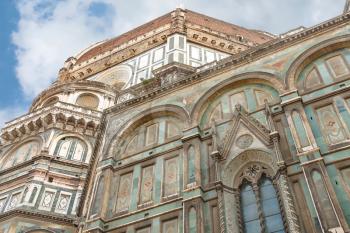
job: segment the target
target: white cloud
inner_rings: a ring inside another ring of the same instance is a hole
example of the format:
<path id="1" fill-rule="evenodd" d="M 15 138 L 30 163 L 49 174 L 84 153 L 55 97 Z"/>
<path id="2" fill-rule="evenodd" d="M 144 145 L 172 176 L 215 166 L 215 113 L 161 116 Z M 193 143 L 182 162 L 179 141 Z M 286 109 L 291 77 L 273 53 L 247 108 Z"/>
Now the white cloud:
<path id="1" fill-rule="evenodd" d="M 65 59 L 77 53 L 95 42 L 120 34 L 167 12 L 173 9 L 183 1 L 186 8 L 204 13 L 208 15 L 250 28 L 258 29 L 278 33 L 284 32 L 301 25 L 309 26 L 341 13 L 345 0 L 291 0 L 287 1 L 273 0 L 223 0 L 219 1 L 205 0 L 180 0 L 176 1 L 164 0 L 65 0 L 58 1 L 43 0 L 18 0 L 17 5 L 20 16 L 17 29 L 13 34 L 13 42 L 16 47 L 17 64 L 16 69 L 17 76 L 26 97 L 31 99 L 57 78 L 58 71 Z M 91 7 L 97 4 L 102 8 L 102 15 L 91 11 Z"/>
<path id="2" fill-rule="evenodd" d="M 12 107 L 2 108 L 0 111 L 0 128 L 2 128 L 6 122 L 7 122 L 14 119 L 14 118 L 22 115 L 28 110 L 24 107 L 22 106 L 18 106 L 16 107 Z"/>

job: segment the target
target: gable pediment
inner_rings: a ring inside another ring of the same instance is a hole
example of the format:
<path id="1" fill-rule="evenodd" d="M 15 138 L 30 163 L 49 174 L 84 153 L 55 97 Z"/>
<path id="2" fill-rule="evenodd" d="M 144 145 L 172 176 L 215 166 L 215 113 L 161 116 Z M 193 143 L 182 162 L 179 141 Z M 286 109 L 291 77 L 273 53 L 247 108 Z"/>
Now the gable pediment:
<path id="1" fill-rule="evenodd" d="M 232 152 L 237 153 L 245 150 L 249 148 L 267 148 L 272 145 L 272 141 L 270 135 L 270 130 L 253 117 L 248 114 L 241 105 L 237 105 L 234 112 L 230 128 L 226 132 L 222 138 L 218 139 L 218 151 L 220 154 L 221 159 L 226 159 L 228 155 Z"/>

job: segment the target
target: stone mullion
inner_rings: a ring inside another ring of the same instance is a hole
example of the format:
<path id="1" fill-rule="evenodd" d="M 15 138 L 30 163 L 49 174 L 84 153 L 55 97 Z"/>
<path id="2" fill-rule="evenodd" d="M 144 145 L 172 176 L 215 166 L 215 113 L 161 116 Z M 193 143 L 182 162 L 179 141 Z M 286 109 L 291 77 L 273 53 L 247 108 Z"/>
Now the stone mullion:
<path id="1" fill-rule="evenodd" d="M 266 229 L 266 226 L 264 217 L 263 212 L 262 205 L 261 201 L 259 188 L 257 184 L 253 184 L 253 190 L 255 195 L 257 207 L 260 223 L 261 229 L 261 233 L 265 233 Z"/>
<path id="2" fill-rule="evenodd" d="M 235 198 L 236 210 L 238 218 L 237 219 L 239 231 L 239 233 L 243 233 L 244 231 L 242 220 L 241 202 L 241 197 L 240 192 L 239 190 L 235 190 L 233 191 Z"/>
<path id="3" fill-rule="evenodd" d="M 287 223 L 289 232 L 292 233 L 299 233 L 301 230 L 299 224 L 298 219 L 290 190 L 288 185 L 287 178 L 285 174 L 281 174 L 276 181 L 273 182 L 278 186 L 277 193 L 277 194 L 280 206 L 282 213 L 283 221 Z"/>
<path id="4" fill-rule="evenodd" d="M 220 188 L 217 188 L 218 202 L 219 213 L 220 229 L 220 233 L 225 233 L 226 231 L 225 213 L 224 208 L 224 203 L 223 192 L 222 187 L 218 187 Z"/>

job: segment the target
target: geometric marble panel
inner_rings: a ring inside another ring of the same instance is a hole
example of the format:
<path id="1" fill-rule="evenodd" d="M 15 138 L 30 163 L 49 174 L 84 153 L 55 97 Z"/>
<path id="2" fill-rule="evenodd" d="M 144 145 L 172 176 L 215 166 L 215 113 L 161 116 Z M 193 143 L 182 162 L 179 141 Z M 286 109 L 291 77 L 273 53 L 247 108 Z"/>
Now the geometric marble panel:
<path id="1" fill-rule="evenodd" d="M 327 59 L 327 63 L 332 71 L 334 76 L 337 77 L 339 77 L 348 74 L 349 72 L 348 68 L 344 60 L 341 55 L 340 55 Z"/>
<path id="2" fill-rule="evenodd" d="M 166 197 L 170 195 L 177 194 L 178 190 L 178 158 L 176 157 L 173 158 L 165 160 L 164 171 L 164 182 L 163 180 L 164 194 L 162 194 Z"/>
<path id="3" fill-rule="evenodd" d="M 129 173 L 121 176 L 120 175 L 120 180 L 119 184 L 117 197 L 116 212 L 118 212 L 125 211 L 129 209 L 129 207 L 131 196 L 132 183 L 133 173 Z"/>
<path id="4" fill-rule="evenodd" d="M 153 182 L 154 172 L 154 167 L 153 165 L 151 166 L 145 167 L 142 169 L 141 186 L 139 195 L 140 195 L 140 204 L 146 203 L 152 201 Z"/>
<path id="5" fill-rule="evenodd" d="M 178 220 L 176 219 L 172 219 L 174 220 L 170 220 L 163 222 L 162 233 L 178 233 Z"/>
<path id="6" fill-rule="evenodd" d="M 345 131 L 335 110 L 333 105 L 329 105 L 324 107 L 317 109 L 317 112 L 323 133 L 323 134 L 326 138 L 329 144 L 334 144 L 339 143 L 347 139 Z"/>

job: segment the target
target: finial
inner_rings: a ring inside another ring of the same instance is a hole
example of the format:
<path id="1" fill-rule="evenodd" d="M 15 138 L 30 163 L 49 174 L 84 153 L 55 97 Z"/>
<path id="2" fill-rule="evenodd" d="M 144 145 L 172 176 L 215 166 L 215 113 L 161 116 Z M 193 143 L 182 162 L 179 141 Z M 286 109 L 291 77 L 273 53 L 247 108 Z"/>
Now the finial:
<path id="1" fill-rule="evenodd" d="M 343 13 L 345 14 L 349 12 L 350 10 L 350 0 L 346 0 L 346 2 L 344 8 L 344 12 Z"/>

